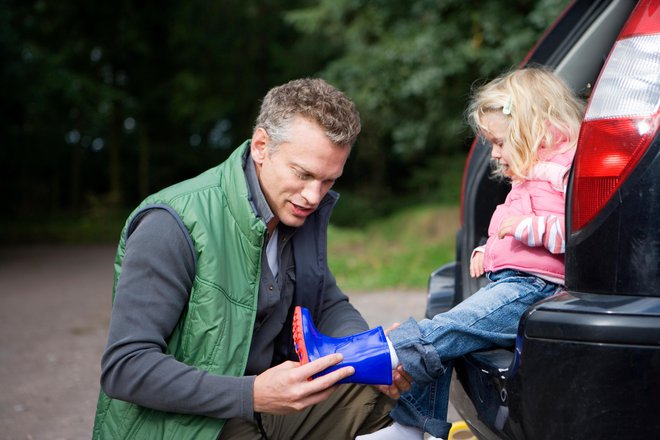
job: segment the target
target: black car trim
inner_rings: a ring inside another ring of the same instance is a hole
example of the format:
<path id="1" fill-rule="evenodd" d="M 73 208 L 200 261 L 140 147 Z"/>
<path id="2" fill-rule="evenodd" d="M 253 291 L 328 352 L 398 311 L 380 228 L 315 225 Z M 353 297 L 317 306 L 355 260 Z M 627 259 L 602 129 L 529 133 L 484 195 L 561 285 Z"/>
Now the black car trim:
<path id="1" fill-rule="evenodd" d="M 585 313 L 571 313 L 542 310 L 536 310 L 528 315 L 524 328 L 525 336 L 529 338 L 587 342 L 609 344 L 618 344 L 642 346 L 648 345 L 660 347 L 660 316 L 624 315 Z"/>
<path id="2" fill-rule="evenodd" d="M 591 25 L 612 2 L 611 0 L 598 0 L 590 2 L 578 1 L 571 5 L 571 9 L 565 15 L 556 25 L 541 41 L 527 61 L 527 64 L 541 64 L 555 68 L 573 47 L 576 41 L 588 30 Z"/>

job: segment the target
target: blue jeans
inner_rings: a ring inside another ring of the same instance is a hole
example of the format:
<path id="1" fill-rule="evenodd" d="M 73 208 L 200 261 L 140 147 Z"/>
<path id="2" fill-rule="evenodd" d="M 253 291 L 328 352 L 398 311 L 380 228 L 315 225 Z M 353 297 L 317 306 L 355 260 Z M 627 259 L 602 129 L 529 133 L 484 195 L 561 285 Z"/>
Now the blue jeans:
<path id="1" fill-rule="evenodd" d="M 412 319 L 407 320 L 398 328 L 389 332 L 388 336 L 392 342 L 402 366 L 415 379 L 412 388 L 401 397 L 391 414 L 392 418 L 403 425 L 416 426 L 436 437 L 447 438 L 451 424 L 446 421 L 453 364 L 453 360 L 471 352 L 496 346 L 510 346 L 514 344 L 520 319 L 526 309 L 535 303 L 558 292 L 563 287 L 529 274 L 513 270 L 503 270 L 487 274 L 490 283 L 447 312 L 439 314 L 430 320 L 426 319 L 417 322 Z"/>

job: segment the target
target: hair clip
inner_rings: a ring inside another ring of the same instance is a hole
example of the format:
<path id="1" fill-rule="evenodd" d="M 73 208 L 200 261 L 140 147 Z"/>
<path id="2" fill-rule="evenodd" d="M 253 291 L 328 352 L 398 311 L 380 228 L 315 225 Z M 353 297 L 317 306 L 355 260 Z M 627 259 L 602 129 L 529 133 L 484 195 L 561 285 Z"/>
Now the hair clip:
<path id="1" fill-rule="evenodd" d="M 512 97 L 510 96 L 508 96 L 507 100 L 504 106 L 503 105 L 502 111 L 504 115 L 509 115 L 511 114 L 512 104 Z"/>

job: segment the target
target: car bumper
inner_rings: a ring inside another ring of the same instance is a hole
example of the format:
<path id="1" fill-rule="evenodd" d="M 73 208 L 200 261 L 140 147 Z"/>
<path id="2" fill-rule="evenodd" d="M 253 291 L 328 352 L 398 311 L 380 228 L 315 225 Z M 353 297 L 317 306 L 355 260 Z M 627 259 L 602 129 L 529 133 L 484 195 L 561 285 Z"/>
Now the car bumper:
<path id="1" fill-rule="evenodd" d="M 517 343 L 514 351 L 498 349 L 469 355 L 456 362 L 456 380 L 452 387 L 452 402 L 475 434 L 483 439 L 657 438 L 660 431 L 660 304 L 660 298 L 573 294 L 565 292 L 530 308 L 521 321 Z"/>

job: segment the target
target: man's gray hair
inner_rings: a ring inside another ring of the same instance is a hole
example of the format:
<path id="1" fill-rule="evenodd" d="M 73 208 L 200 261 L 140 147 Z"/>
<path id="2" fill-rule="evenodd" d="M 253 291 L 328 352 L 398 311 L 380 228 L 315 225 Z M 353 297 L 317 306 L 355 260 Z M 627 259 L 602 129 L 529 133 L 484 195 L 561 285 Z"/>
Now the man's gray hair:
<path id="1" fill-rule="evenodd" d="M 264 98 L 255 125 L 255 130 L 262 127 L 268 134 L 274 147 L 289 140 L 289 132 L 290 124 L 295 116 L 300 116 L 316 123 L 321 127 L 329 140 L 338 145 L 351 147 L 354 143 L 361 129 L 360 116 L 353 102 L 342 92 L 321 79 L 306 78 L 294 80 L 271 89 Z"/>

